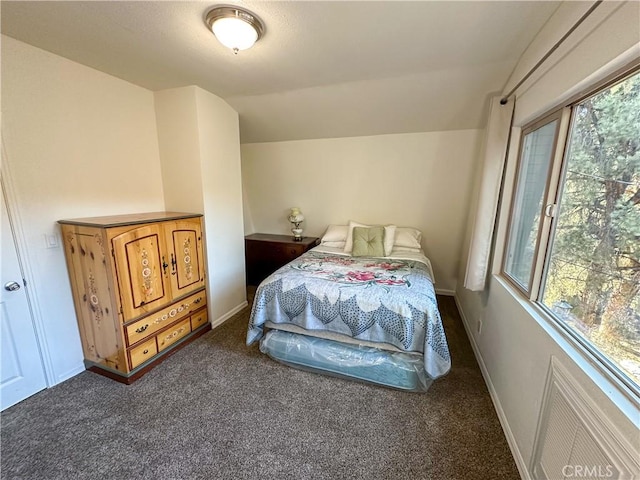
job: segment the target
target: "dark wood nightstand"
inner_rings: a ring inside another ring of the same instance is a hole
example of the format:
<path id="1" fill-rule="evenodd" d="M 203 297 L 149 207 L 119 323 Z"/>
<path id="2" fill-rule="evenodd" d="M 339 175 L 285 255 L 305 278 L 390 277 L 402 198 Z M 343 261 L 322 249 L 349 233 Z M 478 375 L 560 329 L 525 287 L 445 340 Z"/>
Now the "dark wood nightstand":
<path id="1" fill-rule="evenodd" d="M 302 237 L 302 241 L 294 241 L 293 236 L 289 235 L 281 235 L 257 233 L 245 236 L 246 279 L 248 285 L 257 285 L 269 275 L 282 266 L 288 263 L 307 251 L 320 243 L 320 239 L 316 237 Z"/>

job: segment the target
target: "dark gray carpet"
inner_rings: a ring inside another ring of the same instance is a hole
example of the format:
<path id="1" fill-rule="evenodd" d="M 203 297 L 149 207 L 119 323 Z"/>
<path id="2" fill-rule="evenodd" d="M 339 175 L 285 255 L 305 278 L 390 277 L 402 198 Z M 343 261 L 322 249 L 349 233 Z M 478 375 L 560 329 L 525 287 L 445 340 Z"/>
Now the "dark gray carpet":
<path id="1" fill-rule="evenodd" d="M 248 309 L 175 354 L 132 385 L 126 386 L 87 371 L 61 384 L 40 393 L 1 413 L 1 478 L 6 479 L 302 479 L 515 479 L 519 476 L 452 298 L 438 297 L 454 365 L 449 375 L 435 382 L 426 394 L 407 393 L 296 370 L 278 363 L 261 354 L 256 346 L 244 346 Z"/>

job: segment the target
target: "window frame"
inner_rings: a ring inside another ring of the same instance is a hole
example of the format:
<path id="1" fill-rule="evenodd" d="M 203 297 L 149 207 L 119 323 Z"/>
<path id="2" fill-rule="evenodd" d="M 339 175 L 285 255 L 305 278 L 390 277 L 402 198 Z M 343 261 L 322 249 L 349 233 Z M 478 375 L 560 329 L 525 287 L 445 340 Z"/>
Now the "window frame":
<path id="1" fill-rule="evenodd" d="M 528 303 L 534 307 L 548 323 L 575 347 L 586 355 L 595 366 L 636 400 L 640 398 L 640 385 L 633 380 L 593 344 L 581 336 L 558 318 L 554 312 L 541 301 L 546 285 L 552 248 L 556 233 L 559 203 L 564 189 L 570 144 L 570 136 L 575 120 L 575 106 L 587 99 L 632 76 L 640 73 L 640 58 L 636 58 L 628 64 L 557 105 L 541 114 L 522 128 L 517 155 L 515 172 L 510 179 L 509 206 L 506 216 L 507 220 L 501 244 L 502 248 L 499 275 L 510 286 Z M 550 162 L 543 198 L 541 215 L 529 282 L 530 288 L 526 289 L 505 270 L 514 218 L 514 206 L 518 190 L 519 177 L 523 161 L 522 157 L 524 141 L 526 135 L 552 121 L 556 115 L 559 119 L 554 140 L 554 149 Z M 552 214 L 548 216 L 545 211 L 552 204 Z"/>
<path id="2" fill-rule="evenodd" d="M 545 210 L 547 206 L 553 178 L 554 163 L 559 149 L 558 141 L 560 137 L 563 117 L 563 109 L 557 109 L 547 113 L 526 125 L 521 131 L 518 149 L 516 170 L 514 175 L 508 217 L 502 260 L 500 270 L 501 275 L 515 288 L 527 298 L 531 298 L 534 289 L 537 267 L 541 252 L 540 245 L 546 221 Z M 514 224 L 514 214 L 518 191 L 518 183 L 523 166 L 523 150 L 527 135 L 557 120 L 553 140 L 553 144 L 544 190 L 542 194 L 542 206 L 538 223 L 538 228 L 530 274 L 528 280 L 528 287 L 522 284 L 506 270 L 511 241 L 511 235 Z"/>

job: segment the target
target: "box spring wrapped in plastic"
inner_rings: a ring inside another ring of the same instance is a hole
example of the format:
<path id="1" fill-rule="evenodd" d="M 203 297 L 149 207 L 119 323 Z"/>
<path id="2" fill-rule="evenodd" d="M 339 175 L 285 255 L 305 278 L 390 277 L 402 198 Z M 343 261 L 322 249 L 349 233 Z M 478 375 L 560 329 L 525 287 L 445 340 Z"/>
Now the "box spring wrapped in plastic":
<path id="1" fill-rule="evenodd" d="M 426 392 L 433 380 L 426 375 L 423 364 L 424 360 L 421 353 L 394 352 L 358 345 L 349 344 L 278 330 L 270 330 L 260 342 L 260 350 L 274 359 L 292 367 L 335 376 L 359 380 L 407 391 Z"/>

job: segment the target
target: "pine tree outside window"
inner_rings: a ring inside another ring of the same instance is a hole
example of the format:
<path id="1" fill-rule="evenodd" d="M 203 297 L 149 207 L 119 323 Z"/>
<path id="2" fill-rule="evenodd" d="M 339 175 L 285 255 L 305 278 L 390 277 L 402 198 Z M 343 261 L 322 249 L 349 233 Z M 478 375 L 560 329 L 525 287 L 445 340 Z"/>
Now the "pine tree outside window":
<path id="1" fill-rule="evenodd" d="M 543 127 L 533 131 L 523 130 L 519 169 L 507 237 L 503 271 L 506 277 L 533 301 L 542 307 L 567 333 L 596 357 L 616 376 L 638 393 L 640 382 L 640 73 L 636 71 L 572 105 L 566 149 L 558 167 L 557 193 L 545 195 L 538 182 L 546 182 L 547 193 L 554 185 L 553 180 L 532 163 L 534 158 L 525 147 Z M 517 203 L 533 183 L 537 196 L 530 206 L 531 212 L 523 216 Z M 529 180 L 521 172 L 538 168 L 537 183 Z M 546 214 L 551 225 L 538 236 L 540 221 Z M 527 268 L 518 270 L 515 260 L 522 259 Z M 539 272 L 534 269 L 536 258 L 543 258 Z M 529 272 L 531 285 L 521 281 Z M 561 150 L 566 145 L 555 145 Z"/>

